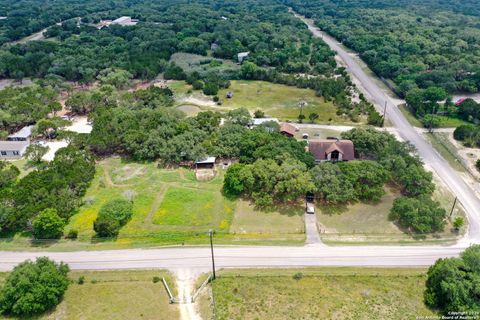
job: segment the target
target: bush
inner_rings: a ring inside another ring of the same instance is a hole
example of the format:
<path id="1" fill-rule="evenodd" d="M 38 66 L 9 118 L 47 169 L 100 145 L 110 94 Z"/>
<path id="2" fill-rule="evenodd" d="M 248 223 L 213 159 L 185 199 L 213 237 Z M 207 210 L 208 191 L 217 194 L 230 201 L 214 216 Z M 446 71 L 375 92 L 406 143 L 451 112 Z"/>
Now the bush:
<path id="1" fill-rule="evenodd" d="M 74 229 L 71 229 L 68 233 L 66 237 L 68 239 L 77 239 L 78 237 L 78 231 Z"/>
<path id="2" fill-rule="evenodd" d="M 475 164 L 475 165 L 478 171 L 479 170 L 480 172 L 480 159 L 478 159 Z"/>
<path id="3" fill-rule="evenodd" d="M 454 134 L 453 132 L 454 139 L 461 141 L 474 136 L 479 131 L 475 125 L 467 124 L 465 125 L 461 125 L 455 129 Z"/>
<path id="4" fill-rule="evenodd" d="M 153 283 L 157 283 L 162 280 L 161 279 L 161 278 L 157 276 L 154 276 L 152 280 Z"/>
<path id="5" fill-rule="evenodd" d="M 57 213 L 56 209 L 45 209 L 36 216 L 32 223 L 33 227 L 33 234 L 35 238 L 40 239 L 59 239 L 63 234 L 63 229 L 65 225 L 64 221 Z"/>
<path id="6" fill-rule="evenodd" d="M 196 90 L 202 90 L 204 88 L 204 84 L 203 81 L 199 80 L 195 80 L 192 84 L 193 89 Z"/>
<path id="7" fill-rule="evenodd" d="M 205 95 L 209 95 L 213 96 L 218 94 L 219 88 L 218 84 L 212 81 L 211 81 L 209 82 L 208 82 L 204 85 L 203 92 Z"/>
<path id="8" fill-rule="evenodd" d="M 463 217 L 456 217 L 453 222 L 453 225 L 454 229 L 458 231 L 459 230 L 463 227 L 465 222 Z"/>
<path id="9" fill-rule="evenodd" d="M 257 118 L 263 118 L 265 117 L 265 113 L 261 110 L 256 110 L 254 113 L 254 117 Z"/>
<path id="10" fill-rule="evenodd" d="M 127 223 L 130 219 L 133 213 L 133 207 L 132 203 L 124 199 L 115 199 L 108 202 L 102 206 L 94 223 L 94 229 L 99 237 L 112 237 L 117 236 L 119 231 L 121 227 Z"/>
<path id="11" fill-rule="evenodd" d="M 16 266 L 7 278 L 3 287 L 0 292 L 0 312 L 7 315 L 24 316 L 28 316 L 44 312 L 56 306 L 60 301 L 69 284 L 68 274 L 69 270 L 69 266 L 63 263 L 58 264 L 50 260 L 46 257 L 40 257 L 34 262 L 28 260 Z"/>
<path id="12" fill-rule="evenodd" d="M 85 277 L 84 276 L 80 276 L 77 281 L 78 284 L 80 285 L 84 284 L 85 280 Z"/>
<path id="13" fill-rule="evenodd" d="M 219 102 L 219 100 L 220 100 L 218 96 L 217 95 L 213 97 L 213 101 L 215 102 Z"/>
<path id="14" fill-rule="evenodd" d="M 303 274 L 300 272 L 298 272 L 293 275 L 293 279 L 297 280 L 301 280 L 303 278 Z"/>
<path id="15" fill-rule="evenodd" d="M 443 230 L 445 223 L 446 211 L 440 207 L 439 203 L 431 200 L 428 196 L 424 196 L 417 198 L 402 197 L 395 200 L 390 213 L 390 219 L 398 222 L 401 227 L 416 233 L 423 234 L 435 232 Z"/>

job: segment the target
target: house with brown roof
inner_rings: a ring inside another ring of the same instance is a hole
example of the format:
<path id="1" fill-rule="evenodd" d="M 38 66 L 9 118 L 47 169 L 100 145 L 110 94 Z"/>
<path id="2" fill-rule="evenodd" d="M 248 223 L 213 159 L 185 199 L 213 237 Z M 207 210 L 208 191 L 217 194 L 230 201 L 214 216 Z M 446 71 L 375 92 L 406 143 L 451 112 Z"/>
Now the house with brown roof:
<path id="1" fill-rule="evenodd" d="M 323 140 L 314 140 L 310 141 L 308 146 L 309 152 L 313 154 L 316 163 L 319 163 L 323 161 L 347 161 L 354 160 L 354 146 L 352 140 L 328 139 Z"/>
<path id="2" fill-rule="evenodd" d="M 280 125 L 279 132 L 282 134 L 289 137 L 294 137 L 296 131 L 297 133 L 298 129 L 296 126 L 295 126 L 289 123 L 283 123 Z"/>

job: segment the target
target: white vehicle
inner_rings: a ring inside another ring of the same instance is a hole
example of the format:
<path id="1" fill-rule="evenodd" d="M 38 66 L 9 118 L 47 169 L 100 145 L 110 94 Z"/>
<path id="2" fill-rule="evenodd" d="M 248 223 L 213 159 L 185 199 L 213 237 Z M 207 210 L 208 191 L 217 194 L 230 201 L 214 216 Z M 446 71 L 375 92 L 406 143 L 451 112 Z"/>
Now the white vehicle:
<path id="1" fill-rule="evenodd" d="M 306 213 L 309 214 L 314 214 L 315 212 L 315 208 L 313 203 L 307 203 L 306 209 Z"/>

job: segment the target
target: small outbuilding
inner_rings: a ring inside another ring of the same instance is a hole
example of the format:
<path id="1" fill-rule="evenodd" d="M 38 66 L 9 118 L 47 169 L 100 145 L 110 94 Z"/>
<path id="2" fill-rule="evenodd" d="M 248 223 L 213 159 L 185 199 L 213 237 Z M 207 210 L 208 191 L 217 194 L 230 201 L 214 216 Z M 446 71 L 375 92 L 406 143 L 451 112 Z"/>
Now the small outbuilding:
<path id="1" fill-rule="evenodd" d="M 216 157 L 206 157 L 208 158 L 201 159 L 195 162 L 195 168 L 198 169 L 214 169 L 215 164 L 216 160 Z"/>
<path id="2" fill-rule="evenodd" d="M 295 134 L 298 130 L 298 128 L 292 124 L 288 123 L 283 123 L 280 125 L 279 132 L 282 134 L 289 137 L 294 137 Z"/>
<path id="3" fill-rule="evenodd" d="M 314 157 L 316 164 L 325 161 L 347 161 L 354 160 L 354 146 L 352 140 L 327 139 L 325 140 L 317 140 L 309 141 L 308 148 L 310 153 L 312 153 Z"/>

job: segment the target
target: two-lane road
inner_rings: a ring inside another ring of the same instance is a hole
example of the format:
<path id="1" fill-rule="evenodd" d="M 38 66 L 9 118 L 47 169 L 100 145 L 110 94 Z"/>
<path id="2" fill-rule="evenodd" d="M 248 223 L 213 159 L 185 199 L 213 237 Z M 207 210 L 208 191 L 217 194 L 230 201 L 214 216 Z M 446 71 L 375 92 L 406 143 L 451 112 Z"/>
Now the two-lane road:
<path id="1" fill-rule="evenodd" d="M 431 166 L 458 197 L 467 211 L 470 224 L 469 234 L 459 243 L 454 246 L 357 246 L 331 247 L 320 244 L 307 245 L 302 247 L 233 247 L 222 246 L 215 249 L 216 263 L 217 267 L 290 267 L 313 266 L 429 266 L 438 258 L 455 256 L 471 243 L 480 243 L 480 213 L 480 202 L 471 189 L 448 164 L 414 129 L 406 120 L 391 100 L 375 82 L 372 78 L 365 73 L 360 66 L 335 40 L 323 34 L 308 21 L 306 21 L 315 36 L 322 36 L 324 40 L 344 61 L 352 75 L 357 78 L 374 101 L 382 107 L 387 100 L 388 117 L 403 137 L 415 145 L 424 161 Z M 197 271 L 207 271 L 211 264 L 209 247 L 173 247 L 160 249 L 141 249 L 69 252 L 0 252 L 0 270 L 10 270 L 21 261 L 39 256 L 48 256 L 56 260 L 68 263 L 72 269 L 114 269 L 137 268 L 163 268 L 173 270 L 191 269 Z"/>
<path id="2" fill-rule="evenodd" d="M 467 185 L 459 175 L 434 149 L 413 127 L 406 119 L 396 105 L 392 100 L 377 83 L 373 76 L 367 74 L 361 66 L 351 54 L 345 50 L 343 46 L 336 40 L 317 28 L 312 21 L 303 17 L 295 15 L 304 22 L 315 37 L 320 37 L 328 44 L 331 49 L 335 51 L 345 64 L 349 73 L 359 81 L 366 94 L 375 102 L 378 108 L 383 109 L 383 106 L 387 105 L 387 116 L 399 133 L 403 139 L 412 143 L 417 149 L 419 154 L 425 163 L 433 169 L 458 198 L 464 207 L 467 213 L 469 222 L 469 230 L 463 241 L 467 243 L 473 242 L 480 243 L 480 201 L 475 194 L 471 186 Z"/>

